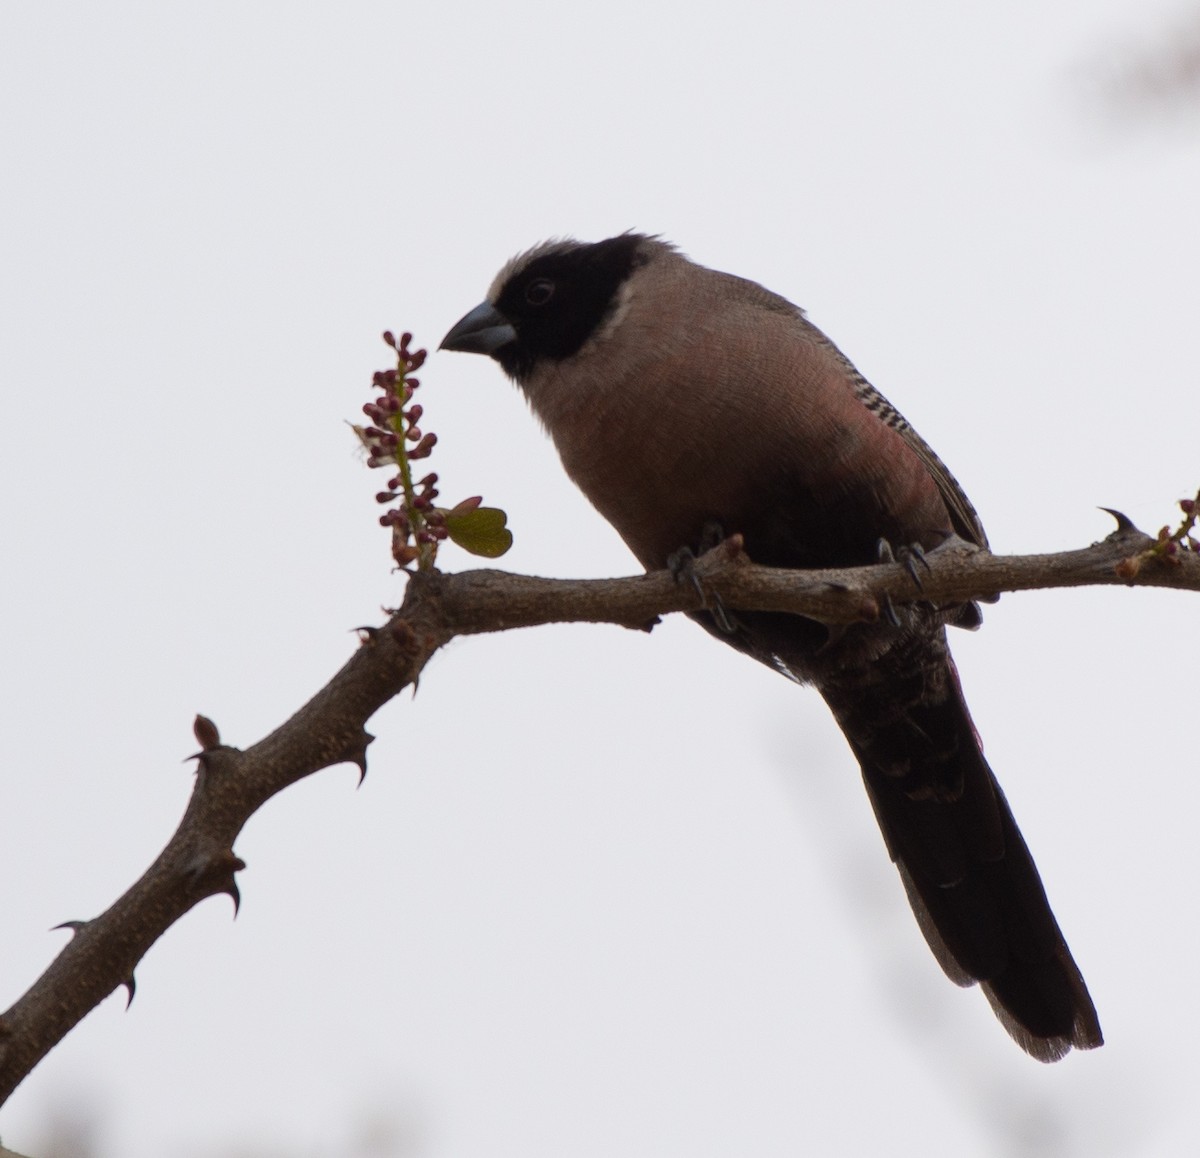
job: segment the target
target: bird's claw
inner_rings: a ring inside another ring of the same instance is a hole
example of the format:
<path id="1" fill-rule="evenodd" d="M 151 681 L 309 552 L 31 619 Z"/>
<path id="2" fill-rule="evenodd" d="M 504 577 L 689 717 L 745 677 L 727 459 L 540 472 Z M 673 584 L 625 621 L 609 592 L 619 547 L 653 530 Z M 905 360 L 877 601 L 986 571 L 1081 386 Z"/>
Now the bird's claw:
<path id="1" fill-rule="evenodd" d="M 712 615 L 719 629 L 723 634 L 733 636 L 736 631 L 736 627 L 729 616 L 719 595 L 713 593 L 708 602 L 708 610 Z"/>
<path id="2" fill-rule="evenodd" d="M 705 593 L 695 569 L 696 556 L 690 547 L 685 546 L 674 552 L 667 558 L 667 567 L 676 583 L 689 582 L 703 602 L 705 598 Z"/>
<path id="3" fill-rule="evenodd" d="M 884 538 L 880 538 L 876 544 L 879 563 L 901 562 L 918 590 L 923 590 L 923 584 L 920 574 L 919 568 L 923 567 L 927 573 L 932 573 L 932 568 L 921 544 L 916 542 L 895 548 Z"/>
<path id="4" fill-rule="evenodd" d="M 727 635 L 735 634 L 736 628 L 729 616 L 719 595 L 706 592 L 695 569 L 697 554 L 687 545 L 669 555 L 666 565 L 677 583 L 688 582 L 696 592 L 704 609 L 710 613 L 720 632 Z M 723 542 L 725 537 L 722 528 L 714 522 L 708 522 L 702 530 L 699 545 L 701 555 Z"/>

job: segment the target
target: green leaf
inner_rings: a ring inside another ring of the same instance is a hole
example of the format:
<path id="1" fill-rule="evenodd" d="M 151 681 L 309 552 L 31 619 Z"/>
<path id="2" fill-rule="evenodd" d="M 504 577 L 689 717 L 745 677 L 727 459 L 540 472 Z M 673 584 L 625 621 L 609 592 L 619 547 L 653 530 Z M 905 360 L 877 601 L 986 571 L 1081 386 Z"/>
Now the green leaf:
<path id="1" fill-rule="evenodd" d="M 460 514 L 447 513 L 445 524 L 450 539 L 471 554 L 492 558 L 500 557 L 509 550 L 514 538 L 506 526 L 507 518 L 505 511 L 497 508 L 478 507 Z"/>

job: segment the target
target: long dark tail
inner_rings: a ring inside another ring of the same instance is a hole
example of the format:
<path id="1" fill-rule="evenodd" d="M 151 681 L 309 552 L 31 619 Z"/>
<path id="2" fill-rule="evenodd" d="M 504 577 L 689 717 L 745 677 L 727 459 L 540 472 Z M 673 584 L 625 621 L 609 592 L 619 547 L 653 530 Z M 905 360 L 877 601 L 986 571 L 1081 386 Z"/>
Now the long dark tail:
<path id="1" fill-rule="evenodd" d="M 1073 1047 L 1088 1049 L 1103 1044 L 1099 1022 L 1085 984 L 1052 913 L 1034 863 L 1001 790 L 980 749 L 944 638 L 920 639 L 853 673 L 819 683 L 860 764 L 875 814 L 925 938 L 948 976 L 961 986 L 980 982 L 1000 1021 L 1021 1047 L 1043 1063 L 1060 1059 Z"/>

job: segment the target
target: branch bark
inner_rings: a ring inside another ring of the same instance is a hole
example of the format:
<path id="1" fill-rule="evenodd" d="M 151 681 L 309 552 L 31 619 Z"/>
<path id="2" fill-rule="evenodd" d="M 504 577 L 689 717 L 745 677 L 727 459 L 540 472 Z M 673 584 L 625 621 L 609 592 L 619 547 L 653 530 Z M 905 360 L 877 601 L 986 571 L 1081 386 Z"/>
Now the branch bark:
<path id="1" fill-rule="evenodd" d="M 416 679 L 433 653 L 457 636 L 561 622 L 604 622 L 648 630 L 665 614 L 698 609 L 715 596 L 729 609 L 788 611 L 833 624 L 877 619 L 883 606 L 920 600 L 953 603 L 1027 589 L 1089 585 L 1157 586 L 1200 591 L 1200 556 L 1186 550 L 1169 559 L 1155 552 L 1156 541 L 1119 517 L 1117 530 L 1100 542 L 1079 550 L 1044 555 L 995 556 L 983 551 L 942 549 L 914 568 L 898 563 L 843 570 L 788 571 L 757 566 L 747 559 L 736 536 L 694 562 L 695 585 L 666 572 L 606 580 L 555 580 L 482 569 L 456 574 L 422 573 L 411 576 L 403 606 L 380 628 L 363 629 L 362 646 L 324 688 L 284 724 L 246 751 L 222 744 L 214 725 L 198 719 L 197 736 L 202 745 L 193 793 L 178 829 L 145 874 L 105 912 L 90 921 L 66 922 L 75 935 L 31 988 L 0 1016 L 0 1103 L 80 1020 L 114 990 L 126 985 L 132 1001 L 134 969 L 153 942 L 203 898 L 224 893 L 239 901 L 236 874 L 245 867 L 232 848 L 248 818 L 276 793 L 316 771 L 345 761 L 357 764 L 365 776 L 369 717 Z"/>

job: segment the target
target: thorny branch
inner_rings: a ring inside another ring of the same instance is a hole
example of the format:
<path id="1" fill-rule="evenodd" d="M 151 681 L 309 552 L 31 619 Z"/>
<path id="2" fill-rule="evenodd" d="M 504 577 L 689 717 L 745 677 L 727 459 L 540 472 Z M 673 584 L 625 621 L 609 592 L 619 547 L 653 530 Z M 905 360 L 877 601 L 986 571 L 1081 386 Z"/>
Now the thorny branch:
<path id="1" fill-rule="evenodd" d="M 1089 585 L 1157 586 L 1200 591 L 1200 554 L 1183 542 L 1194 524 L 1195 506 L 1181 532 L 1150 537 L 1117 514 L 1117 530 L 1092 547 L 1055 554 L 1007 557 L 953 547 L 932 552 L 919 568 L 895 562 L 857 569 L 802 572 L 765 568 L 749 562 L 736 535 L 694 562 L 695 583 L 680 582 L 669 572 L 606 580 L 555 580 L 483 570 L 452 574 L 427 571 L 411 575 L 403 606 L 381 627 L 362 630 L 362 645 L 331 681 L 289 720 L 246 751 L 224 745 L 213 722 L 197 717 L 198 762 L 195 786 L 180 826 L 145 874 L 105 912 L 89 921 L 68 921 L 74 936 L 30 989 L 0 1016 L 0 1103 L 80 1020 L 114 990 L 125 986 L 132 1001 L 135 967 L 153 943 L 200 900 L 223 892 L 239 903 L 236 874 L 245 867 L 232 846 L 249 817 L 274 794 L 315 771 L 347 761 L 366 771 L 367 721 L 385 703 L 415 681 L 432 655 L 454 637 L 559 622 L 605 622 L 648 630 L 666 613 L 694 610 L 718 597 L 727 609 L 790 611 L 829 623 L 876 620 L 886 605 L 923 600 L 949 603 L 1027 589 Z"/>

